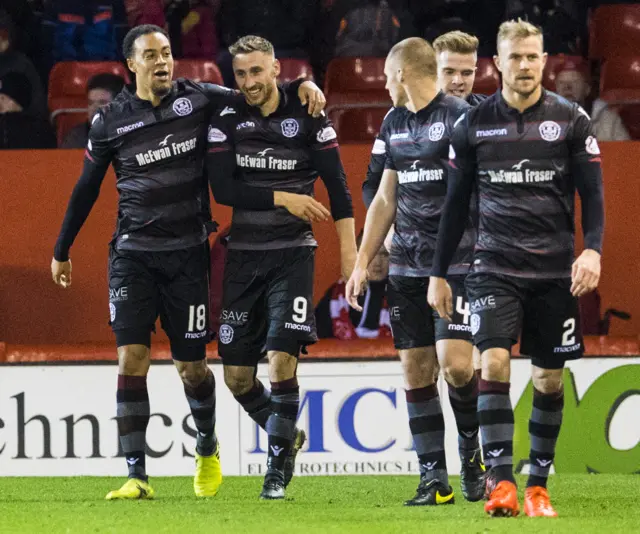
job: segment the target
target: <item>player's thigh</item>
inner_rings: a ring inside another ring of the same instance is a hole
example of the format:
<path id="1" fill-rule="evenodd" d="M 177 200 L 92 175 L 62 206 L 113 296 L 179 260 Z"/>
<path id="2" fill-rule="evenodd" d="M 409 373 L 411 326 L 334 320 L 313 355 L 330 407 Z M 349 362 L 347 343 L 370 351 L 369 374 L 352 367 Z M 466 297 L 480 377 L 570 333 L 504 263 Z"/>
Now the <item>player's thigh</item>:
<path id="1" fill-rule="evenodd" d="M 268 330 L 266 350 L 286 353 L 297 357 L 300 349 L 317 341 L 313 296 L 315 247 L 296 247 L 271 252 L 269 259 L 269 268 L 267 298 Z"/>
<path id="2" fill-rule="evenodd" d="M 524 296 L 518 284 L 500 276 L 478 273 L 472 273 L 466 277 L 465 282 L 466 291 L 469 300 L 471 333 L 473 337 L 473 344 L 477 346 L 481 353 L 493 348 L 502 348 L 510 350 L 512 345 L 516 343 L 519 337 L 522 325 Z"/>
<path id="3" fill-rule="evenodd" d="M 208 246 L 202 245 L 187 249 L 168 252 L 158 256 L 165 264 L 165 268 L 169 277 L 160 285 L 161 301 L 160 317 L 162 326 L 170 340 L 172 347 L 192 347 L 205 345 L 210 340 L 208 298 L 209 288 L 208 283 L 209 267 Z M 189 351 L 185 350 L 185 358 Z"/>
<path id="4" fill-rule="evenodd" d="M 435 336 L 433 316 L 431 309 L 428 305 L 426 295 L 428 281 L 424 278 L 391 275 L 389 279 L 387 294 L 387 300 L 389 307 L 391 325 L 395 348 L 399 350 L 435 346 Z"/>
<path id="5" fill-rule="evenodd" d="M 580 321 L 578 299 L 570 294 L 570 280 L 555 280 L 544 283 L 540 283 L 525 307 L 524 321 L 521 347 L 522 353 L 531 357 L 533 365 L 545 369 L 561 369 L 566 361 L 580 358 L 584 350 Z"/>
<path id="6" fill-rule="evenodd" d="M 255 367 L 260 359 L 264 356 L 268 323 L 267 318 L 266 296 L 267 286 L 262 273 L 262 264 L 264 260 L 264 253 L 256 251 L 232 250 L 228 251 L 224 270 L 222 304 L 219 320 L 220 324 L 218 335 L 218 351 L 226 366 Z"/>
<path id="7" fill-rule="evenodd" d="M 150 346 L 150 339 L 159 310 L 160 296 L 154 274 L 149 265 L 149 253 L 134 251 L 118 251 L 111 247 L 109 258 L 108 272 L 110 325 L 115 333 L 118 347 L 137 345 Z"/>

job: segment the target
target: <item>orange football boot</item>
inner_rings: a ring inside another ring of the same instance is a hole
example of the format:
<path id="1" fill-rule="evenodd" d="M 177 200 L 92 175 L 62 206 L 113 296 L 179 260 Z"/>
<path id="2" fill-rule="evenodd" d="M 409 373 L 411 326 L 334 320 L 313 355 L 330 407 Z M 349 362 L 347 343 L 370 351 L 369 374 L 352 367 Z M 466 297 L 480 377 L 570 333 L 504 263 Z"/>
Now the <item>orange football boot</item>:
<path id="1" fill-rule="evenodd" d="M 527 516 L 532 517 L 557 517 L 557 513 L 551 504 L 548 492 L 546 488 L 539 486 L 526 487 L 524 505 L 524 510 Z"/>
<path id="2" fill-rule="evenodd" d="M 491 493 L 488 502 L 485 504 L 484 509 L 491 517 L 516 517 L 519 513 L 519 505 L 516 485 L 512 482 L 503 480 L 499 482 L 495 488 Z"/>

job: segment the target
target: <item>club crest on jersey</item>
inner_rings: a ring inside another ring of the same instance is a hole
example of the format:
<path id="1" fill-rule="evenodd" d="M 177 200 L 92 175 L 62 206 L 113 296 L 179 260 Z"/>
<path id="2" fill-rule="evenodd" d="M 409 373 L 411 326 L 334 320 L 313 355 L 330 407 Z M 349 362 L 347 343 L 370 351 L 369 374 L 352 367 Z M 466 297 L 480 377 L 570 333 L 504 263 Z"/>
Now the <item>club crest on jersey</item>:
<path id="1" fill-rule="evenodd" d="M 285 119 L 281 124 L 281 129 L 284 136 L 288 138 L 292 138 L 296 136 L 299 130 L 299 125 L 296 119 Z"/>
<path id="2" fill-rule="evenodd" d="M 181 116 L 185 116 L 190 114 L 193 110 L 192 104 L 189 99 L 182 97 L 176 100 L 173 104 L 173 110 L 177 115 Z"/>
<path id="3" fill-rule="evenodd" d="M 598 145 L 597 140 L 594 136 L 588 136 L 585 141 L 585 148 L 586 152 L 592 155 L 600 155 L 600 150 Z"/>
<path id="4" fill-rule="evenodd" d="M 560 137 L 561 129 L 560 125 L 554 121 L 545 121 L 540 124 L 539 129 L 540 134 L 543 140 L 550 142 L 556 141 Z"/>
<path id="5" fill-rule="evenodd" d="M 444 124 L 442 122 L 438 122 L 433 124 L 429 127 L 428 136 L 430 141 L 435 142 L 441 140 L 444 134 L 445 128 Z"/>
<path id="6" fill-rule="evenodd" d="M 226 324 L 222 324 L 219 329 L 219 339 L 221 343 L 225 344 L 229 344 L 233 340 L 234 332 L 233 328 Z"/>
<path id="7" fill-rule="evenodd" d="M 475 336 L 478 332 L 480 328 L 480 315 L 476 314 L 472 314 L 470 320 L 471 318 L 471 334 Z"/>

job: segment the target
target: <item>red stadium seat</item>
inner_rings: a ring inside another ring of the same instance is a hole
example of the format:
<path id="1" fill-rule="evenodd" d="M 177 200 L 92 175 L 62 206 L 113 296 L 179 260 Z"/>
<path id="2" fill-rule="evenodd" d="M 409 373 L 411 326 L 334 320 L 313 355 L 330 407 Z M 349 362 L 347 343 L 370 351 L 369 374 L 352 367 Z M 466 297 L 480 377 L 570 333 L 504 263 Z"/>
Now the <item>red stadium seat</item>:
<path id="1" fill-rule="evenodd" d="M 49 76 L 49 88 L 48 99 L 49 109 L 52 113 L 60 109 L 79 108 L 86 108 L 87 104 L 86 97 L 86 86 L 89 79 L 96 74 L 109 73 L 121 75 L 128 84 L 130 80 L 127 68 L 120 62 L 61 62 L 54 65 Z"/>
<path id="2" fill-rule="evenodd" d="M 640 3 L 623 5 L 603 5 L 596 8 L 590 23 L 589 57 L 593 59 L 605 59 L 637 52 L 638 43 L 640 43 Z"/>
<path id="3" fill-rule="evenodd" d="M 174 79 L 181 78 L 186 78 L 198 82 L 206 82 L 220 85 L 224 85 L 221 73 L 215 62 L 211 61 L 192 59 L 185 59 L 177 60 L 174 61 Z"/>
<path id="4" fill-rule="evenodd" d="M 555 92 L 555 81 L 557 74 L 562 68 L 565 63 L 569 61 L 577 65 L 582 65 L 585 61 L 581 56 L 576 56 L 561 54 L 548 56 L 547 62 L 543 74 L 543 78 L 542 82 L 544 87 L 549 90 Z"/>
<path id="5" fill-rule="evenodd" d="M 607 59 L 603 64 L 600 76 L 600 97 L 610 103 L 627 103 L 629 102 L 640 103 L 640 56 L 634 57 L 615 57 Z"/>
<path id="6" fill-rule="evenodd" d="M 61 112 L 55 116 L 55 131 L 58 145 L 59 147 L 69 131 L 76 126 L 86 121 L 87 121 L 87 109 L 80 111 L 70 111 L 60 110 Z"/>
<path id="7" fill-rule="evenodd" d="M 386 105 L 385 107 L 373 107 L 345 109 L 336 117 L 335 125 L 340 143 L 353 143 L 372 142 L 379 131 L 383 120 L 389 109 Z"/>
<path id="8" fill-rule="evenodd" d="M 325 87 L 324 91 L 328 101 L 327 108 L 338 105 L 342 107 L 349 104 L 367 104 L 372 103 L 390 105 L 390 98 L 385 88 L 386 80 L 384 73 L 384 66 L 385 58 L 371 57 L 358 58 L 342 57 L 335 58 L 329 63 L 325 79 Z"/>
<path id="9" fill-rule="evenodd" d="M 622 119 L 624 124 L 633 140 L 640 140 L 640 105 L 628 105 L 619 109 L 619 113 Z"/>
<path id="10" fill-rule="evenodd" d="M 308 61 L 302 59 L 288 58 L 279 59 L 281 67 L 281 72 L 279 77 L 279 81 L 284 82 L 289 82 L 300 78 L 304 78 L 308 80 L 313 80 L 314 78 L 312 68 Z"/>
<path id="11" fill-rule="evenodd" d="M 500 87 L 500 74 L 495 65 L 492 58 L 486 58 L 482 57 L 478 58 L 476 75 L 473 90 L 474 93 L 485 94 L 490 95 L 497 91 Z"/>

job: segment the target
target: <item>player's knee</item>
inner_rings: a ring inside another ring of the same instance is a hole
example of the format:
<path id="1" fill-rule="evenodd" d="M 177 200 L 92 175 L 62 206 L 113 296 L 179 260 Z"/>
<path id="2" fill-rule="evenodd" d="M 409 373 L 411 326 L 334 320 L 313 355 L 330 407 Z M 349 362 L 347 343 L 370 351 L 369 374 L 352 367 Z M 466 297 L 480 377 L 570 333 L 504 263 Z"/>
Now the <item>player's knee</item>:
<path id="1" fill-rule="evenodd" d="M 150 362 L 150 349 L 143 345 L 124 345 L 117 348 L 119 363 L 119 373 L 124 375 L 135 376 L 143 376 L 147 374 Z"/>
<path id="2" fill-rule="evenodd" d="M 546 369 L 535 366 L 532 366 L 532 382 L 536 390 L 544 394 L 550 394 L 560 392 L 563 388 L 563 369 Z"/>
<path id="3" fill-rule="evenodd" d="M 295 376 L 298 362 L 297 358 L 287 353 L 276 351 L 269 351 L 268 355 L 269 365 L 269 377 L 271 382 L 279 382 L 291 379 Z"/>
<path id="4" fill-rule="evenodd" d="M 244 367 L 226 366 L 224 368 L 224 379 L 227 387 L 234 396 L 238 396 L 247 393 L 253 387 L 255 379 L 254 376 L 254 372 Z"/>
<path id="5" fill-rule="evenodd" d="M 482 375 L 485 380 L 506 382 L 510 379 L 510 353 L 505 349 L 497 349 L 495 348 L 487 350 L 482 353 Z"/>
<path id="6" fill-rule="evenodd" d="M 184 384 L 194 388 L 203 382 L 207 375 L 207 367 L 206 360 L 200 360 L 202 361 L 188 362 L 175 361 L 176 368 L 180 377 Z"/>
<path id="7" fill-rule="evenodd" d="M 461 359 L 458 359 L 443 366 L 443 374 L 447 383 L 457 388 L 462 387 L 469 383 L 473 375 L 473 369 L 469 362 Z"/>

